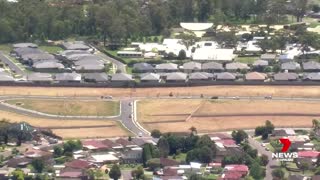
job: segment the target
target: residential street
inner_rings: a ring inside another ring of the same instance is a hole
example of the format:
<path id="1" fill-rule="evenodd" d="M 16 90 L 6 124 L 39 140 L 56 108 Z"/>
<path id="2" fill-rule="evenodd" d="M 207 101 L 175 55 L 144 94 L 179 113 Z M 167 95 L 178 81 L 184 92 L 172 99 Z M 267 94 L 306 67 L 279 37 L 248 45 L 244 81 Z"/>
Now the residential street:
<path id="1" fill-rule="evenodd" d="M 265 179 L 268 180 L 272 180 L 272 172 L 273 168 L 277 167 L 278 163 L 278 161 L 272 159 L 272 155 L 270 151 L 266 151 L 265 149 L 266 148 L 262 146 L 260 142 L 257 141 L 251 137 L 248 138 L 249 143 L 253 148 L 257 149 L 258 153 L 262 155 L 263 154 L 267 155 L 269 160 L 269 162 L 267 166 L 266 167 L 266 175 Z"/>
<path id="2" fill-rule="evenodd" d="M 19 66 L 18 66 L 14 63 L 5 55 L 1 52 L 0 53 L 0 61 L 6 64 L 11 70 L 17 74 L 22 75 L 20 76 L 24 76 L 26 74 L 22 71 L 24 70 L 21 70 Z"/>

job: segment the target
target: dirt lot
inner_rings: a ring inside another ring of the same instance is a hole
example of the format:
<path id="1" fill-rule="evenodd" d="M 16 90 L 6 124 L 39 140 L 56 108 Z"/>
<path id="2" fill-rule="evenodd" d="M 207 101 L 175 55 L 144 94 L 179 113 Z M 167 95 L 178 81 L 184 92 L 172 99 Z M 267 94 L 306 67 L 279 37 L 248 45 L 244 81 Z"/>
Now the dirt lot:
<path id="1" fill-rule="evenodd" d="M 32 99 L 16 99 L 14 100 L 9 100 L 5 102 L 7 103 L 29 109 L 50 114 L 60 115 L 83 116 L 114 116 L 119 114 L 119 110 L 120 106 L 118 101 L 100 101 L 70 100 L 66 100 Z"/>
<path id="2" fill-rule="evenodd" d="M 53 132 L 59 136 L 61 136 L 65 138 L 93 138 L 112 137 L 121 137 L 128 136 L 128 134 L 126 132 L 119 128 L 111 127 L 101 127 L 97 128 L 89 128 L 69 129 L 54 129 Z"/>
<path id="3" fill-rule="evenodd" d="M 125 97 L 134 96 L 141 96 L 145 97 L 152 96 L 167 96 L 172 92 L 174 96 L 189 95 L 196 95 L 225 96 L 263 96 L 267 95 L 289 97 L 320 97 L 320 90 L 319 86 L 202 86 L 200 87 L 187 87 L 165 88 L 137 88 L 133 89 L 127 88 L 72 88 L 38 87 L 1 87 L 0 95 L 37 95 L 60 96 L 102 96 L 108 95 Z"/>
<path id="4" fill-rule="evenodd" d="M 320 102 L 288 101 L 281 101 L 259 100 L 252 101 L 246 100 L 218 100 L 214 101 L 192 100 L 182 99 L 184 100 L 170 100 L 148 100 L 138 102 L 138 119 L 148 130 L 157 129 L 166 132 L 180 132 L 187 131 L 191 126 L 195 126 L 200 132 L 205 132 L 227 130 L 241 128 L 245 129 L 252 128 L 263 124 L 267 120 L 271 120 L 277 127 L 310 127 L 312 119 L 320 118 L 319 107 L 320 109 Z M 303 115 L 297 116 L 290 115 L 294 113 L 300 113 Z M 284 113 L 289 114 L 289 115 L 279 115 Z M 251 116 L 253 113 L 258 115 Z M 228 117 L 231 114 L 235 115 Z M 312 114 L 319 114 L 319 116 Z"/>
<path id="5" fill-rule="evenodd" d="M 34 126 L 39 127 L 51 128 L 55 128 L 54 131 L 60 135 L 65 138 L 82 137 L 104 137 L 125 136 L 128 134 L 126 130 L 119 126 L 119 124 L 113 121 L 108 121 L 86 120 L 55 120 L 49 119 L 37 118 L 4 111 L 0 111 L 0 119 L 4 118 L 8 119 L 12 122 L 18 122 L 23 121 L 29 123 Z M 86 128 L 76 129 L 70 127 L 75 126 L 81 126 Z M 94 128 L 87 128 L 91 126 L 94 127 L 98 126 L 102 126 L 102 129 Z M 64 129 L 58 129 L 62 127 Z"/>

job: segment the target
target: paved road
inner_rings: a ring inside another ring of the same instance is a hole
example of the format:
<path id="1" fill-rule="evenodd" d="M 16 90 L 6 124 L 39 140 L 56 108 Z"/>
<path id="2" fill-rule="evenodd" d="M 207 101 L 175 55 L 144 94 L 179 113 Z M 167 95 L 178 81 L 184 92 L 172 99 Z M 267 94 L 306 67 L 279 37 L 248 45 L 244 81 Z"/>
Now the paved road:
<path id="1" fill-rule="evenodd" d="M 150 135 L 149 134 L 148 132 L 147 132 L 135 121 L 136 115 L 134 108 L 135 108 L 135 104 L 133 99 L 125 99 L 121 101 L 121 113 L 120 118 L 123 125 L 126 128 L 131 132 L 136 135 L 145 137 Z"/>
<path id="2" fill-rule="evenodd" d="M 268 180 L 272 180 L 272 172 L 273 168 L 277 167 L 279 162 L 273 159 L 272 158 L 272 153 L 270 151 L 266 151 L 265 149 L 266 148 L 262 146 L 261 143 L 250 137 L 248 139 L 249 143 L 253 148 L 257 149 L 258 153 L 262 155 L 263 154 L 267 155 L 269 160 L 269 162 L 267 166 L 266 167 L 266 175 L 265 179 Z"/>
<path id="3" fill-rule="evenodd" d="M 1 61 L 7 65 L 11 70 L 17 74 L 18 74 L 22 76 L 26 75 L 25 74 L 23 70 L 9 59 L 4 53 L 0 51 L 0 61 Z"/>

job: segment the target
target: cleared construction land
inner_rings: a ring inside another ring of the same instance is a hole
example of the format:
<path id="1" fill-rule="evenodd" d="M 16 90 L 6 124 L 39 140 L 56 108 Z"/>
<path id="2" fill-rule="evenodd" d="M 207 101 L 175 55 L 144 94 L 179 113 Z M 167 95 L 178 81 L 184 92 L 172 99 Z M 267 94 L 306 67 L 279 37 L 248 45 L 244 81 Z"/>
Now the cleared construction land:
<path id="1" fill-rule="evenodd" d="M 82 116 L 114 116 L 119 115 L 120 104 L 119 101 L 115 101 L 81 100 L 64 100 L 42 99 L 17 99 L 13 100 L 8 100 L 4 102 L 27 109 L 33 110 L 49 114 L 59 115 Z"/>
<path id="2" fill-rule="evenodd" d="M 136 96 L 134 97 L 168 96 L 170 93 L 174 96 L 199 96 L 202 94 L 206 96 L 265 96 L 269 95 L 281 97 L 320 97 L 320 90 L 319 86 L 201 86 L 199 87 L 179 87 L 157 88 L 68 88 L 46 87 L 1 87 L 0 95 L 21 95 L 64 96 L 103 96 L 110 95 L 120 97 L 125 97 Z"/>
<path id="3" fill-rule="evenodd" d="M 0 119 L 7 119 L 12 122 L 19 122 L 23 121 L 28 123 L 34 126 L 52 129 L 53 132 L 60 136 L 64 138 L 84 138 L 105 137 L 128 136 L 128 132 L 117 122 L 113 121 L 101 120 L 59 120 L 39 118 L 32 117 L 14 113 L 0 110 Z"/>
<path id="4" fill-rule="evenodd" d="M 150 130 L 154 129 L 158 129 L 164 132 L 185 132 L 192 126 L 196 127 L 199 132 L 205 132 L 226 130 L 255 128 L 255 127 L 263 124 L 267 120 L 271 120 L 277 127 L 311 127 L 312 119 L 320 118 L 320 114 L 319 110 L 320 106 L 320 102 L 312 101 L 297 101 L 263 100 L 215 100 L 171 99 L 162 99 L 160 100 L 146 100 L 138 102 L 138 121 L 145 127 Z"/>

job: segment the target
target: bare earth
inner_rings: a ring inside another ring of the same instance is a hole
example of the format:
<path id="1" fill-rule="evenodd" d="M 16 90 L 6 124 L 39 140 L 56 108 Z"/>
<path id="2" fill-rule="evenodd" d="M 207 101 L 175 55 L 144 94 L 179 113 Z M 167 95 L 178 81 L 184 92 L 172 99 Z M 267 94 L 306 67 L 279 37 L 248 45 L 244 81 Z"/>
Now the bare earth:
<path id="1" fill-rule="evenodd" d="M 69 100 L 35 99 L 16 99 L 14 100 L 10 100 L 4 101 L 7 103 L 25 108 L 25 109 L 29 109 L 50 114 L 59 115 L 84 116 L 115 116 L 119 114 L 119 106 L 120 106 L 118 101 L 114 101 L 84 100 Z M 20 105 L 16 105 L 19 103 Z"/>
<path id="2" fill-rule="evenodd" d="M 51 128 L 55 128 L 53 131 L 64 138 L 83 137 L 104 137 L 125 136 L 129 133 L 121 127 L 120 127 L 118 123 L 113 121 L 83 120 L 56 120 L 50 119 L 36 118 L 19 114 L 3 111 L 0 110 L 0 119 L 4 118 L 8 119 L 12 122 L 19 122 L 23 121 L 29 123 L 34 126 L 39 127 Z M 76 129 L 70 128 L 75 126 L 79 127 L 88 127 L 92 126 L 94 127 L 98 126 L 102 126 L 103 132 L 101 129 L 93 128 Z M 58 128 L 65 128 L 62 130 Z M 67 133 L 61 133 L 65 131 Z"/>
<path id="3" fill-rule="evenodd" d="M 200 87 L 183 87 L 161 88 L 67 88 L 45 87 L 1 87 L 0 91 L 0 95 L 36 95 L 59 96 L 104 96 L 109 95 L 121 97 L 126 97 L 135 96 L 139 97 L 160 96 L 167 96 L 171 93 L 176 96 L 202 95 L 200 94 L 211 96 L 264 96 L 269 95 L 283 97 L 320 97 L 320 90 L 319 86 L 202 86 Z"/>
<path id="4" fill-rule="evenodd" d="M 255 127 L 263 124 L 266 120 L 270 120 L 278 127 L 311 127 L 311 121 L 316 118 L 320 118 L 319 107 L 320 109 L 320 102 L 298 101 L 281 101 L 259 100 L 252 101 L 246 100 L 219 100 L 213 101 L 195 100 L 185 99 L 181 100 L 165 99 L 160 100 L 147 100 L 138 102 L 138 119 L 148 130 L 159 129 L 164 132 L 182 132 L 187 131 L 191 126 L 195 126 L 199 132 L 205 132 L 227 130 L 237 129 L 239 128 L 244 129 L 255 128 Z M 272 113 L 279 114 L 285 113 L 289 115 L 272 115 Z M 291 115 L 291 114 L 300 113 L 300 116 Z M 262 114 L 252 116 L 249 114 Z M 230 114 L 235 115 L 230 117 Z"/>

